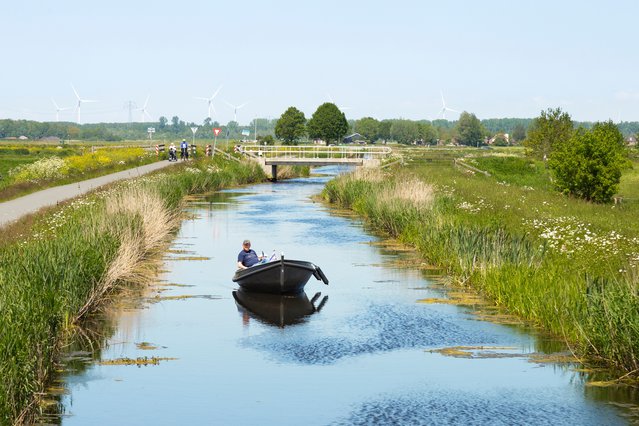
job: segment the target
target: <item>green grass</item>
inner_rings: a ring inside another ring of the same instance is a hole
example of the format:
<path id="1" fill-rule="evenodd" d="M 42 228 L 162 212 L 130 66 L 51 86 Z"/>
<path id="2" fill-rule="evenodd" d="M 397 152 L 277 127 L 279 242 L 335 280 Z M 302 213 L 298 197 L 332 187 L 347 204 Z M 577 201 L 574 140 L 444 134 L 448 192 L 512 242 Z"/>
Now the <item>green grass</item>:
<path id="1" fill-rule="evenodd" d="M 136 276 L 134 269 L 164 243 L 156 238 L 159 231 L 167 232 L 179 226 L 179 220 L 161 220 L 166 216 L 176 215 L 186 194 L 213 190 L 265 179 L 264 174 L 257 164 L 229 162 L 218 157 L 213 160 L 195 161 L 178 165 L 166 171 L 118 184 L 52 210 L 40 217 L 20 222 L 3 231 L 5 236 L 0 243 L 0 325 L 0 425 L 26 420 L 25 413 L 37 411 L 37 395 L 42 391 L 53 369 L 60 338 L 79 317 L 95 308 L 104 299 L 105 291 L 113 291 L 104 283 L 127 278 L 126 271 L 122 272 L 124 278 L 113 277 L 113 262 L 130 261 L 129 276 Z M 119 199 L 133 190 L 135 194 L 159 198 L 163 206 L 142 214 L 146 203 L 133 201 L 123 211 Z M 160 215 L 155 227 L 149 229 L 150 214 Z M 128 252 L 136 254 L 130 260 Z"/>
<path id="2" fill-rule="evenodd" d="M 48 144 L 10 145 L 5 143 L 0 145 L 0 202 L 16 198 L 40 190 L 52 187 L 76 182 L 123 170 L 157 161 L 157 157 L 151 155 L 140 158 L 130 158 L 122 164 L 118 162 L 114 162 L 108 165 L 73 173 L 54 179 L 19 181 L 9 175 L 9 170 L 15 170 L 16 167 L 28 165 L 45 158 L 56 157 L 63 158 L 80 155 L 87 152 L 90 147 L 76 144 L 62 147 Z M 165 159 L 161 155 L 160 159 Z"/>
<path id="3" fill-rule="evenodd" d="M 500 157 L 484 158 L 477 164 L 494 174 L 490 177 L 453 166 L 452 161 L 428 161 L 440 156 L 442 152 L 412 152 L 408 165 L 394 170 L 382 178 L 342 177 L 328 183 L 324 193 L 326 200 L 351 208 L 363 216 L 376 228 L 418 248 L 427 260 L 445 268 L 456 281 L 473 287 L 513 313 L 565 338 L 583 354 L 629 372 L 639 368 L 639 250 L 637 207 L 631 204 L 613 205 L 597 205 L 555 194 L 544 181 L 545 168 L 525 166 L 527 160 Z M 419 208 L 403 205 L 403 199 L 393 195 L 397 187 L 416 178 L 433 186 L 436 194 L 432 202 Z M 634 169 L 626 171 L 627 184 L 637 179 Z"/>

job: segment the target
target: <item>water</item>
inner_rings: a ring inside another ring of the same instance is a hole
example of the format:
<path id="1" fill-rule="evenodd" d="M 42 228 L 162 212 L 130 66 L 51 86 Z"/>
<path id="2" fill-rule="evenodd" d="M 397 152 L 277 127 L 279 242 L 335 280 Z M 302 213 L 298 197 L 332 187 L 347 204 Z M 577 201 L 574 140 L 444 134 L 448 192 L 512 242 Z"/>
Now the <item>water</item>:
<path id="1" fill-rule="evenodd" d="M 630 391 L 615 392 L 584 387 L 582 374 L 565 365 L 532 363 L 529 355 L 553 347 L 553 342 L 540 339 L 521 328 L 480 321 L 468 309 L 450 305 L 415 303 L 420 299 L 445 296 L 420 270 L 396 263 L 412 255 L 382 248 L 357 220 L 334 215 L 308 197 L 320 191 L 327 178 L 315 177 L 271 184 L 263 184 L 193 199 L 188 208 L 193 218 L 186 221 L 166 258 L 160 285 L 133 307 L 122 308 L 110 323 L 102 349 L 92 348 L 93 357 L 101 361 L 124 358 L 159 357 L 159 365 L 101 365 L 78 351 L 62 381 L 67 391 L 60 397 L 63 415 L 57 420 L 66 425 L 107 424 L 323 425 L 378 424 L 562 424 L 604 425 L 626 424 L 631 410 L 617 405 L 636 401 Z M 321 266 L 330 281 L 329 287 L 311 277 L 305 295 L 298 298 L 260 297 L 239 293 L 231 279 L 242 240 L 250 238 L 254 249 L 270 254 L 274 249 L 289 258 L 309 260 Z M 432 350 L 456 346 L 486 347 L 472 351 L 474 358 L 452 357 Z"/>

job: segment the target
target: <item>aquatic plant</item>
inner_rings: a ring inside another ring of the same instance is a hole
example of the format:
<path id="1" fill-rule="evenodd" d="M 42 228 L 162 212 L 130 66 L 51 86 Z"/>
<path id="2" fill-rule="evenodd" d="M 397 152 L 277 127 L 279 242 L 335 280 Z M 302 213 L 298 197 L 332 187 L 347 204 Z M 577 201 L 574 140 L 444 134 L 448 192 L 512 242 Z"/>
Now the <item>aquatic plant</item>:
<path id="1" fill-rule="evenodd" d="M 249 162 L 240 164 L 217 159 L 189 162 L 189 167 L 196 168 L 201 172 L 188 173 L 181 164 L 153 175 L 119 183 L 54 209 L 44 216 L 18 223 L 6 231 L 7 237 L 0 244 L 0 378 L 0 424 L 26 422 L 28 414 L 38 409 L 38 399 L 54 367 L 53 363 L 62 334 L 73 329 L 73 324 L 96 310 L 116 291 L 128 282 L 142 283 L 148 275 L 144 262 L 163 245 L 178 226 L 182 202 L 185 195 L 265 179 L 260 167 Z"/>
<path id="2" fill-rule="evenodd" d="M 639 367 L 639 274 L 637 267 L 639 244 L 636 221 L 631 219 L 637 211 L 629 206 L 619 210 L 564 197 L 545 190 L 551 186 L 542 181 L 546 171 L 535 164 L 504 157 L 478 161 L 477 165 L 497 172 L 498 178 L 456 170 L 450 163 L 432 163 L 413 156 L 409 167 L 399 168 L 380 179 L 379 175 L 353 174 L 340 177 L 328 183 L 323 194 L 327 201 L 352 209 L 364 217 L 376 229 L 416 247 L 429 262 L 444 267 L 459 285 L 471 286 L 511 312 L 566 339 L 574 349 L 594 360 L 599 360 L 636 374 Z M 419 205 L 408 203 L 398 189 L 403 185 L 419 188 L 430 201 Z"/>

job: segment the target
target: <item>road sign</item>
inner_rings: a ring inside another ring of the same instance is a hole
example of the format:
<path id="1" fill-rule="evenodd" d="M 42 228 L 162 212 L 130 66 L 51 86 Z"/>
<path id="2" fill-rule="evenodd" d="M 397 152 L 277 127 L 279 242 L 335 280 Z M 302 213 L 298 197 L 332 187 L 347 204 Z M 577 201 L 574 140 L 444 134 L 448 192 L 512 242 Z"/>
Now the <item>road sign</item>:
<path id="1" fill-rule="evenodd" d="M 243 137 L 244 136 L 249 136 L 250 134 L 250 130 L 246 129 L 243 129 L 241 133 Z"/>
<path id="2" fill-rule="evenodd" d="M 213 129 L 215 136 L 218 136 L 221 132 L 221 128 L 215 128 Z"/>
<path id="3" fill-rule="evenodd" d="M 192 127 L 190 128 L 194 135 L 195 135 L 196 131 L 197 133 L 198 127 Z"/>
<path id="4" fill-rule="evenodd" d="M 147 130 L 148 133 L 153 133 L 155 132 L 155 128 L 151 127 L 150 126 Z"/>

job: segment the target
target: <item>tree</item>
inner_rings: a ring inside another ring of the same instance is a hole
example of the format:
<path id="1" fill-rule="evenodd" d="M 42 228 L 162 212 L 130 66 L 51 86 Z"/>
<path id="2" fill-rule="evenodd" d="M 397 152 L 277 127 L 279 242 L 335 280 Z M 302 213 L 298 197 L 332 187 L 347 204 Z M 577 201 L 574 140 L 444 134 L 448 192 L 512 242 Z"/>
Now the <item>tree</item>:
<path id="1" fill-rule="evenodd" d="M 463 145 L 478 146 L 483 142 L 485 131 L 479 119 L 474 115 L 465 111 L 462 112 L 458 121 L 456 129 L 458 136 L 458 142 Z"/>
<path id="2" fill-rule="evenodd" d="M 391 120 L 384 120 L 379 123 L 379 131 L 378 135 L 380 139 L 387 141 L 391 139 L 391 135 L 390 130 L 391 130 L 392 122 Z"/>
<path id="3" fill-rule="evenodd" d="M 429 123 L 425 123 L 421 122 L 423 123 L 418 123 L 420 139 L 422 140 L 424 144 L 431 145 L 436 145 L 438 140 L 437 135 L 438 135 L 436 129 Z"/>
<path id="4" fill-rule="evenodd" d="M 316 139 L 321 139 L 327 142 L 335 141 L 339 142 L 348 130 L 348 123 L 344 115 L 334 103 L 325 103 L 319 106 L 309 121 L 307 126 L 309 137 Z"/>
<path id="5" fill-rule="evenodd" d="M 553 151 L 561 144 L 569 140 L 573 134 L 574 128 L 573 123 L 569 114 L 562 112 L 560 108 L 550 109 L 546 111 L 542 111 L 539 117 L 534 120 L 529 129 L 527 137 L 523 144 L 532 151 L 532 155 L 540 159 L 548 159 Z"/>
<path id="6" fill-rule="evenodd" d="M 291 105 L 279 118 L 275 126 L 275 136 L 284 141 L 284 144 L 289 145 L 293 145 L 302 137 L 303 137 L 306 131 L 306 119 L 304 113 Z"/>
<path id="7" fill-rule="evenodd" d="M 410 144 L 420 139 L 420 131 L 419 127 L 417 123 L 413 121 L 402 119 L 394 121 L 391 127 L 391 132 L 393 139 L 402 144 Z"/>
<path id="8" fill-rule="evenodd" d="M 374 143 L 378 138 L 379 140 L 380 122 L 372 117 L 365 117 L 355 122 L 355 128 L 358 133 L 362 135 L 365 139 L 371 143 Z"/>
<path id="9" fill-rule="evenodd" d="M 609 202 L 617 191 L 621 176 L 622 169 L 627 163 L 627 152 L 622 134 L 612 121 L 602 123 L 596 123 L 591 130 L 580 129 L 572 134 L 570 139 L 556 146 L 550 157 L 549 164 L 555 178 L 555 185 L 562 192 L 588 200 L 601 203 Z"/>
<path id="10" fill-rule="evenodd" d="M 524 140 L 526 137 L 526 129 L 523 124 L 517 124 L 513 129 L 511 136 L 512 141 L 516 142 L 520 142 Z"/>
<path id="11" fill-rule="evenodd" d="M 158 126 L 160 130 L 164 129 L 166 126 L 168 122 L 168 120 L 166 117 L 162 116 L 159 119 L 159 126 Z"/>

